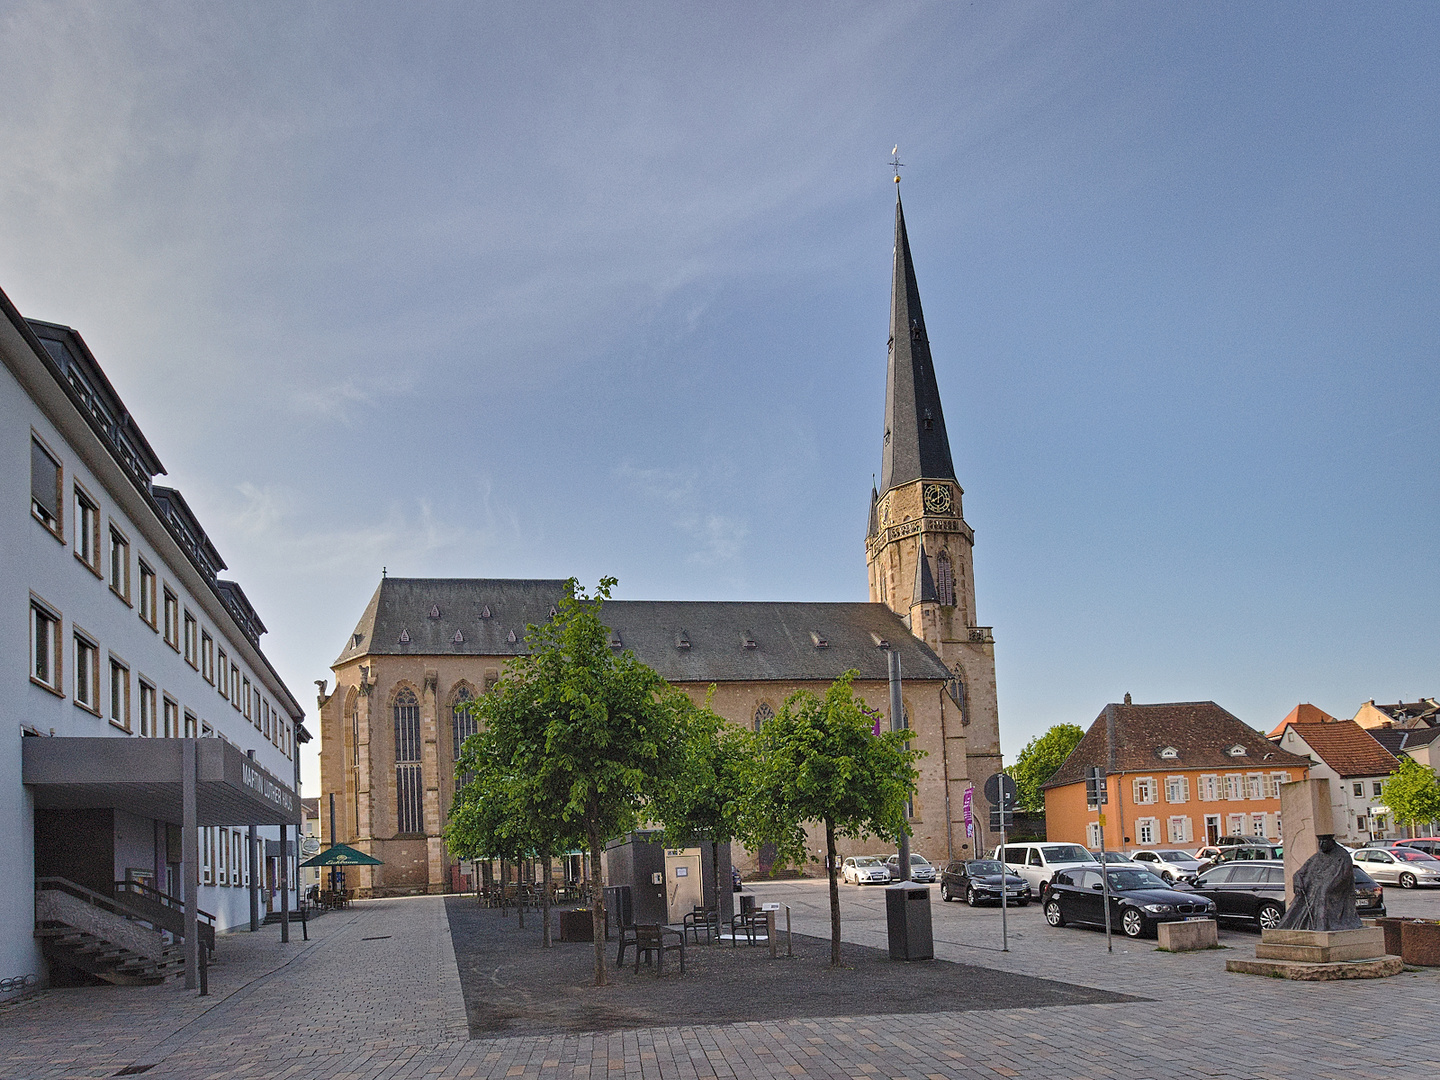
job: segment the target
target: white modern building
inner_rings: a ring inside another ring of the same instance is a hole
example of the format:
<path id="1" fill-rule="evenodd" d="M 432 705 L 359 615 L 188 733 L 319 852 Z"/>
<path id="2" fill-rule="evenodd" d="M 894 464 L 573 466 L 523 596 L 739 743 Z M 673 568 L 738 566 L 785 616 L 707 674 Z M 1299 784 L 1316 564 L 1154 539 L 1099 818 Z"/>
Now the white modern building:
<path id="1" fill-rule="evenodd" d="M 271 911 L 294 910 L 295 867 L 282 865 L 281 850 L 293 851 L 300 818 L 298 744 L 308 741 L 303 712 L 260 648 L 264 627 L 238 584 L 219 577 L 226 565 L 180 493 L 153 482 L 165 470 L 80 336 L 66 327 L 26 319 L 0 294 L 0 485 L 0 628 L 0 675 L 8 687 L 0 706 L 0 979 L 154 981 L 188 956 L 187 981 L 195 976 L 197 941 L 212 942 L 214 932 L 256 924 Z"/>
<path id="2" fill-rule="evenodd" d="M 1336 839 L 1352 846 L 1375 840 L 1394 838 L 1400 834 L 1382 797 L 1383 784 L 1399 766 L 1398 760 L 1379 742 L 1351 719 L 1316 723 L 1286 723 L 1275 740 L 1284 750 L 1310 757 L 1312 764 L 1309 778 L 1329 780 Z"/>

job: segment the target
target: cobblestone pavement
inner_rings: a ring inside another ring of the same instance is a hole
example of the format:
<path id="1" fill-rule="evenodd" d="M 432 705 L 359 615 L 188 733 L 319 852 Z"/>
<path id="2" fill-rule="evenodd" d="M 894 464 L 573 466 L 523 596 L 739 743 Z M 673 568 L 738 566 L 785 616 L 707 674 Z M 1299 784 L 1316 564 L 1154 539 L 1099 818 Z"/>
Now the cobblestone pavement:
<path id="1" fill-rule="evenodd" d="M 1114 954 L 1106 954 L 1103 933 L 1047 928 L 1035 906 L 1011 914 L 1011 952 L 998 952 L 999 913 L 942 903 L 932 891 L 937 956 L 1151 997 L 1152 1002 L 652 1028 L 597 1035 L 535 1036 L 469 1041 L 442 899 L 428 898 L 366 902 L 312 923 L 311 942 L 280 946 L 275 928 L 223 938 L 207 999 L 178 986 L 55 991 L 0 1009 L 0 1080 L 111 1076 L 128 1066 L 152 1066 L 146 1077 L 366 1080 L 469 1078 L 535 1080 L 787 1080 L 798 1078 L 948 1080 L 973 1077 L 1104 1078 L 1432 1078 L 1440 1055 L 1440 1039 L 1430 1022 L 1440 1004 L 1440 970 L 1406 973 L 1393 979 L 1339 984 L 1302 984 L 1225 973 L 1225 951 L 1172 955 L 1155 952 L 1154 943 L 1116 939 Z M 754 892 L 791 905 L 796 931 L 829 934 L 823 881 L 763 883 Z M 883 890 L 843 890 L 846 941 L 884 946 Z M 1440 896 L 1386 891 L 1393 914 L 1440 914 Z M 1249 953 L 1257 936 L 1224 930 L 1222 944 Z"/>

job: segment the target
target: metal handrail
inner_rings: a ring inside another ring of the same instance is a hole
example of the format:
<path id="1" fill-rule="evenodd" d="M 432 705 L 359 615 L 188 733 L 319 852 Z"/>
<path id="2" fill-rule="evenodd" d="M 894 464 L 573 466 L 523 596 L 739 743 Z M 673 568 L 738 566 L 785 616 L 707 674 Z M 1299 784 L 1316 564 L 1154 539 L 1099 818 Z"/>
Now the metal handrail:
<path id="1" fill-rule="evenodd" d="M 155 914 L 128 905 L 112 897 L 108 897 L 62 877 L 43 877 L 36 880 L 37 889 L 52 889 L 65 892 L 94 906 L 131 920 L 157 925 Z M 175 899 L 167 894 L 136 882 L 116 882 L 117 887 L 126 886 L 121 891 L 134 891 L 137 895 L 182 916 L 173 926 L 163 925 L 159 927 L 184 938 L 183 907 L 176 906 Z M 198 910 L 198 915 L 206 921 L 200 925 L 201 939 L 207 939 L 207 948 L 214 949 L 215 915 Z M 154 893 L 165 900 L 151 899 L 142 890 Z M 141 886 L 132 890 L 130 886 Z"/>
<path id="2" fill-rule="evenodd" d="M 142 898 L 162 905 L 183 915 L 184 909 L 184 900 L 139 881 L 127 879 L 115 882 L 117 892 L 131 892 Z M 197 908 L 197 915 L 200 920 L 213 926 L 215 922 L 215 915 Z"/>

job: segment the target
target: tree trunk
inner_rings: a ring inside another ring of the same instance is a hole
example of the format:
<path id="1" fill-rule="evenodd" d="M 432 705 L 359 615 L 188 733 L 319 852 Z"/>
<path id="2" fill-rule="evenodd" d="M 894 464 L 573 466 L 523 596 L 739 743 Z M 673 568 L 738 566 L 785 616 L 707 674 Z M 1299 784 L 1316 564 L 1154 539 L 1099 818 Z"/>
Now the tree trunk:
<path id="1" fill-rule="evenodd" d="M 605 958 L 605 929 L 603 895 L 603 876 L 601 872 L 601 842 L 598 826 L 587 822 L 586 831 L 591 857 L 590 895 L 592 918 L 592 933 L 594 941 L 594 985 L 603 986 L 607 984 Z"/>
<path id="2" fill-rule="evenodd" d="M 525 906 L 523 892 L 525 873 L 526 860 L 522 857 L 516 865 L 516 873 L 518 925 L 519 929 L 525 929 L 524 910 Z"/>
<path id="3" fill-rule="evenodd" d="M 551 924 L 550 891 L 551 873 L 551 859 L 548 854 L 543 857 L 542 864 L 542 947 L 547 948 L 552 947 Z"/>
<path id="4" fill-rule="evenodd" d="M 719 879 L 718 874 L 719 859 L 718 854 L 718 843 L 712 840 L 711 845 L 712 879 L 715 890 L 715 910 L 716 916 L 715 933 L 706 935 L 713 945 L 719 945 L 720 898 L 722 885 Z M 728 881 L 722 886 L 726 889 L 732 888 L 732 882 Z M 702 889 L 702 907 L 705 906 L 704 894 Z"/>
<path id="5" fill-rule="evenodd" d="M 502 918 L 506 911 L 507 890 L 508 884 L 509 872 L 508 861 L 506 857 L 502 856 L 500 860 L 500 894 Z"/>
<path id="6" fill-rule="evenodd" d="M 836 851 L 833 820 L 827 817 L 824 821 L 826 834 L 827 864 L 831 919 L 831 967 L 838 967 L 841 963 L 840 948 L 841 936 L 840 903 L 836 867 Z"/>

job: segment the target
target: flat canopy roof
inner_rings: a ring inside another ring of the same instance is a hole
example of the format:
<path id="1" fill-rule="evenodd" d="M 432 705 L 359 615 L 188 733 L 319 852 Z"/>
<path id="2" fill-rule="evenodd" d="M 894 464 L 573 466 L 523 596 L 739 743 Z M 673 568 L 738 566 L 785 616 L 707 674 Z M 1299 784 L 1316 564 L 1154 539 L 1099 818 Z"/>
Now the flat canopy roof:
<path id="1" fill-rule="evenodd" d="M 175 824 L 183 824 L 183 739 L 102 737 L 23 737 L 22 741 L 22 781 L 31 790 L 37 809 L 81 809 L 112 808 Z M 296 824 L 300 815 L 300 798 L 291 788 L 230 743 L 214 738 L 196 738 L 197 792 L 197 825 L 202 826 L 267 825 Z"/>

